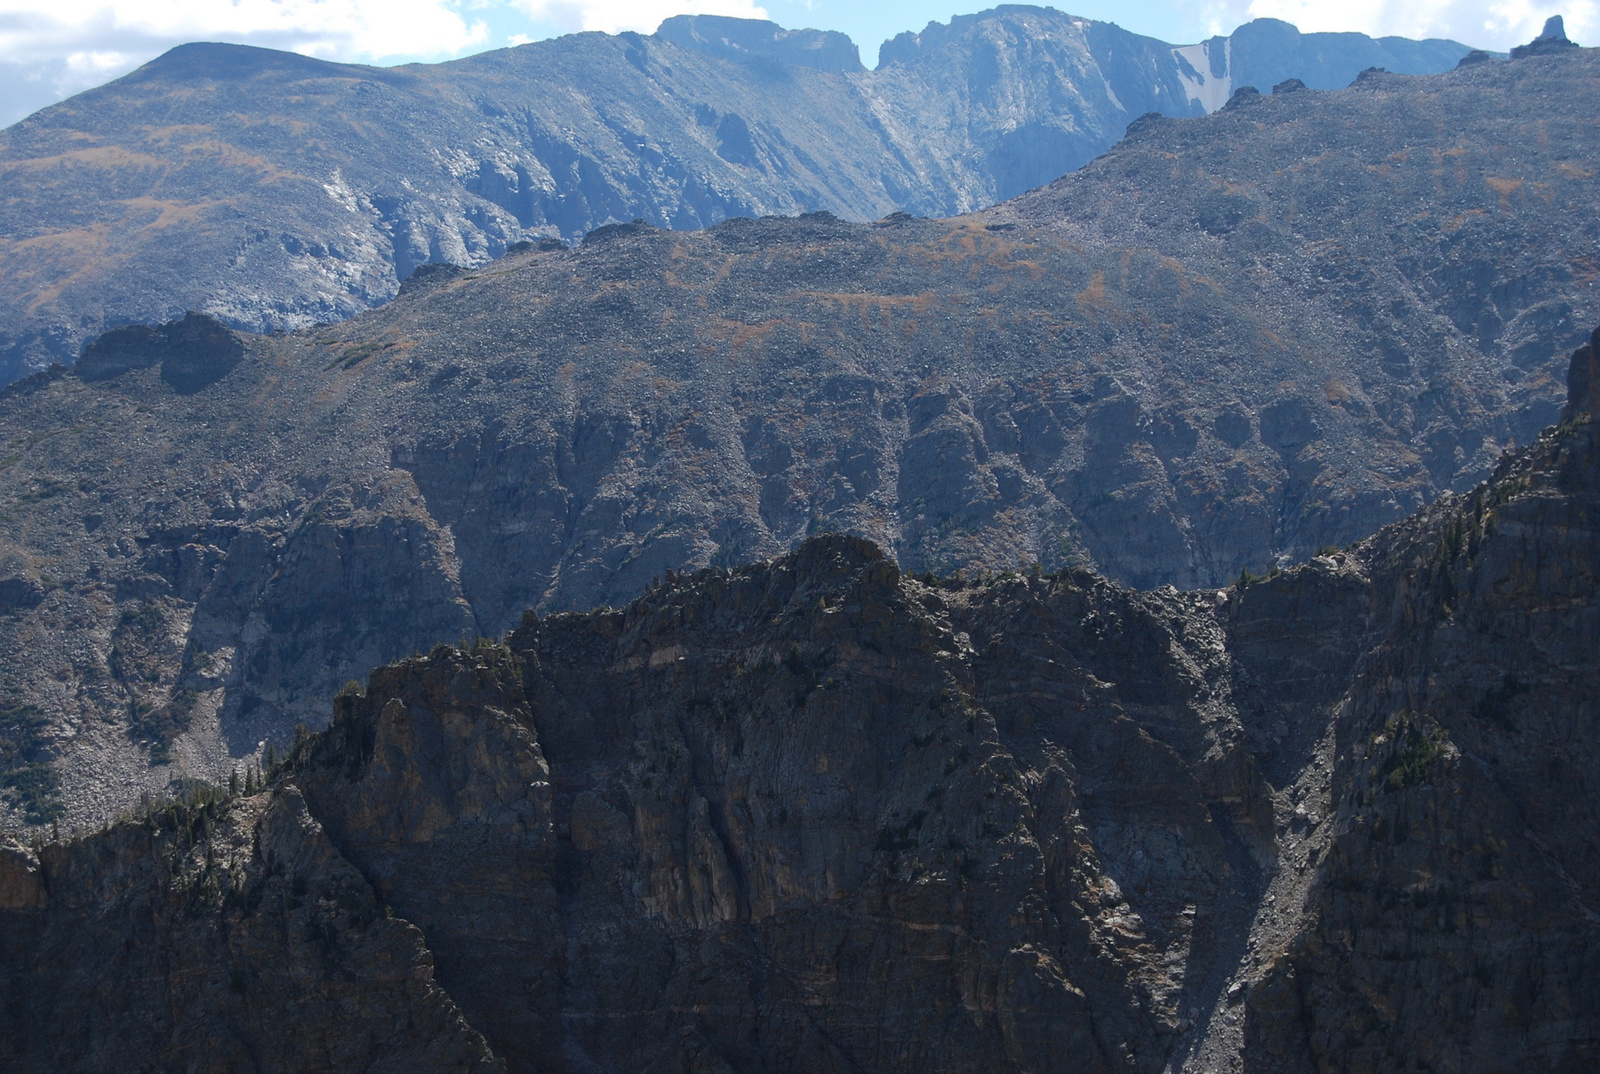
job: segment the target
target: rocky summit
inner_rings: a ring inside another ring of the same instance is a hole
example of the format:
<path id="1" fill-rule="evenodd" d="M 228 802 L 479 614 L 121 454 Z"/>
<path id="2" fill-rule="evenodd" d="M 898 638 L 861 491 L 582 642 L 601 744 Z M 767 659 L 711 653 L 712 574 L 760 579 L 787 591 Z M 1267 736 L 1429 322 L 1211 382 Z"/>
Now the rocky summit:
<path id="1" fill-rule="evenodd" d="M 1143 120 L 1126 141 L 1082 171 L 985 213 L 946 220 L 737 219 L 694 233 L 627 223 L 593 231 L 580 247 L 526 245 L 477 270 L 435 266 L 413 276 L 394 302 L 337 326 L 287 335 L 241 335 L 203 315 L 99 336 L 73 373 L 58 366 L 12 385 L 0 399 L 0 773 L 11 824 L 92 823 L 184 778 L 220 779 L 300 723 L 319 728 L 341 683 L 438 643 L 502 635 L 531 606 L 544 613 L 626 603 L 664 572 L 776 557 L 822 531 L 866 537 L 915 574 L 1087 567 L 1134 586 L 1217 587 L 1348 544 L 1490 474 L 1502 453 L 1560 418 L 1567 358 L 1596 302 L 1596 53 L 1573 48 L 1421 78 L 1373 73 L 1346 90 L 1244 95 L 1208 118 Z"/>
<path id="2" fill-rule="evenodd" d="M 863 69 L 854 43 L 843 35 L 705 15 L 669 18 L 654 35 L 584 33 L 445 63 L 384 69 L 323 62 L 288 53 L 218 44 L 185 44 L 112 84 L 77 96 L 0 132 L 0 385 L 77 355 L 102 330 L 205 312 L 238 329 L 265 331 L 336 321 L 388 300 L 419 264 L 481 265 L 520 240 L 574 240 L 598 226 L 637 219 L 673 229 L 707 226 L 727 218 L 826 210 L 848 219 L 873 220 L 895 211 L 942 216 L 982 208 L 1054 179 L 1105 151 L 1141 113 L 1193 116 L 1217 109 L 1247 79 L 1264 89 L 1294 76 L 1313 88 L 1340 88 L 1369 66 L 1422 74 L 1450 69 L 1468 48 L 1451 42 L 1310 33 L 1268 19 L 1247 24 L 1232 36 L 1181 48 L 1045 8 L 1008 6 L 903 35 L 885 45 L 877 71 Z"/>
<path id="3" fill-rule="evenodd" d="M 665 575 L 625 609 L 527 616 L 503 641 L 448 646 L 382 669 L 340 692 L 328 730 L 302 738 L 263 778 L 153 806 L 94 835 L 0 849 L 0 1051 L 8 1070 L 1009 1071 L 1591 1071 L 1600 1060 L 1600 827 L 1594 699 L 1600 687 L 1600 425 L 1596 421 L 1596 336 L 1570 363 L 1571 400 L 1563 423 L 1500 463 L 1489 480 L 1345 550 L 1224 590 L 1131 592 L 1081 569 L 968 579 L 908 576 L 867 540 L 821 535 L 772 563 Z"/>

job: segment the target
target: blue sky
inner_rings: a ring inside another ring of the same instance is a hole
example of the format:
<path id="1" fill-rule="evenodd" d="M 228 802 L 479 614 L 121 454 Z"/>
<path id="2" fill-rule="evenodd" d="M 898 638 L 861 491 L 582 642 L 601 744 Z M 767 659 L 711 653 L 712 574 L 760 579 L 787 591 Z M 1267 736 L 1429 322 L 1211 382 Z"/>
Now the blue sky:
<path id="1" fill-rule="evenodd" d="M 948 0 L 655 0 L 0 0 L 0 127 L 64 97 L 121 76 L 176 44 L 196 40 L 220 40 L 287 49 L 330 59 L 381 64 L 441 60 L 580 30 L 651 32 L 665 16 L 689 12 L 769 18 L 786 26 L 840 30 L 855 39 L 868 66 L 874 63 L 879 43 L 895 34 L 994 5 L 977 1 L 957 8 Z M 1471 45 L 1502 50 L 1535 36 L 1547 14 L 1565 13 L 1569 35 L 1584 44 L 1600 36 L 1600 0 L 1075 0 L 1053 6 L 1175 43 L 1191 43 L 1260 16 L 1283 18 L 1307 30 L 1347 30 L 1414 37 L 1449 37 Z"/>

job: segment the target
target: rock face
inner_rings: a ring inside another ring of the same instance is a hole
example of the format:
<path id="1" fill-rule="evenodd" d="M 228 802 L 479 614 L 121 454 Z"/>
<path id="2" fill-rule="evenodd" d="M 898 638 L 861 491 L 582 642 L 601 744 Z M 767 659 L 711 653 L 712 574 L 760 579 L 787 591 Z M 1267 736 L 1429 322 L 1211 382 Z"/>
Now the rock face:
<path id="1" fill-rule="evenodd" d="M 433 959 L 416 927 L 385 913 L 367 882 L 332 845 L 296 790 L 286 787 L 270 795 L 196 808 L 172 807 L 142 823 L 123 824 L 102 837 L 44 847 L 37 856 L 14 845 L 0 848 L 0 955 L 8 969 L 0 988 L 0 1059 L 8 1070 L 83 1071 L 157 1069 L 286 1071 L 301 1070 L 492 1071 L 505 1069 L 434 979 Z"/>
<path id="2" fill-rule="evenodd" d="M 1084 571 L 946 582 L 909 578 L 868 541 L 827 535 L 770 564 L 665 577 L 625 609 L 526 617 L 504 642 L 436 648 L 340 693 L 329 730 L 301 741 L 266 792 L 165 810 L 65 844 L 0 852 L 0 1052 L 15 1071 L 126 1068 L 173 1062 L 263 1070 L 428 1069 L 591 1070 L 1156 1071 L 1591 1070 L 1599 1057 L 1600 857 L 1593 700 L 1600 685 L 1600 425 L 1575 419 L 1503 462 L 1491 480 L 1344 552 L 1226 591 L 1131 593 Z"/>
<path id="3" fill-rule="evenodd" d="M 1581 420 L 1584 414 L 1593 415 L 1600 412 L 1600 329 L 1588 342 L 1573 353 L 1569 363 L 1568 380 L 1568 401 L 1562 412 L 1562 423 Z"/>
<path id="4" fill-rule="evenodd" d="M 341 319 L 388 300 L 419 264 L 481 265 L 522 239 L 576 238 L 607 223 L 643 219 L 662 227 L 699 228 L 733 216 L 829 211 L 848 219 L 876 219 L 896 210 L 941 216 L 980 208 L 1051 180 L 1104 152 L 1141 113 L 1196 116 L 1226 100 L 1232 64 L 1266 63 L 1321 89 L 1342 86 L 1370 62 L 1416 73 L 1447 70 L 1467 49 L 1449 42 L 1375 42 L 1357 35 L 1298 35 L 1284 23 L 1270 40 L 1249 28 L 1186 50 L 1043 8 L 1005 7 L 889 43 L 879 71 L 862 70 L 854 44 L 842 35 L 711 16 L 670 18 L 655 36 L 580 34 L 438 65 L 381 69 L 326 63 L 291 54 L 216 44 L 184 45 L 113 84 L 70 99 L 0 133 L 0 385 L 55 362 L 71 363 L 99 332 L 131 322 L 152 325 L 197 309 L 245 331 L 292 329 Z"/>
<path id="5" fill-rule="evenodd" d="M 1348 91 L 1265 94 L 1203 120 L 1152 120 L 1091 168 L 983 215 L 945 221 L 735 220 L 695 234 L 622 224 L 597 231 L 579 249 L 525 247 L 480 270 L 429 269 L 393 304 L 333 329 L 274 337 L 240 337 L 197 319 L 158 329 L 122 329 L 94 348 L 89 380 L 57 370 L 17 384 L 0 399 L 0 788 L 17 821 L 89 823 L 182 776 L 219 777 L 300 722 L 321 725 L 328 695 L 368 668 L 447 641 L 502 634 L 528 606 L 552 611 L 626 602 L 661 572 L 777 555 L 822 530 L 869 537 L 912 572 L 1092 566 L 1128 585 L 1216 586 L 1353 541 L 1487 475 L 1503 450 L 1559 419 L 1568 355 L 1594 305 L 1600 210 L 1584 161 L 1600 156 L 1589 104 L 1600 80 L 1590 51 L 1476 66 L 1424 80 L 1377 74 Z M 192 330 L 205 344 L 183 360 L 171 349 Z"/>
<path id="6" fill-rule="evenodd" d="M 1332 834 L 1305 905 L 1306 923 L 1251 994 L 1245 1049 L 1264 1063 L 1325 1069 L 1397 1069 L 1396 1042 L 1410 1061 L 1437 1070 L 1588 1069 L 1600 1058 L 1595 1023 L 1600 965 L 1592 907 L 1600 885 L 1591 774 L 1598 761 L 1592 736 L 1579 730 L 1592 720 L 1600 621 L 1595 605 L 1600 524 L 1600 429 L 1591 419 L 1568 424 L 1501 466 L 1490 483 L 1370 542 L 1363 550 L 1372 585 L 1367 641 L 1334 728 Z M 1537 920 L 1532 931 L 1504 924 Z"/>

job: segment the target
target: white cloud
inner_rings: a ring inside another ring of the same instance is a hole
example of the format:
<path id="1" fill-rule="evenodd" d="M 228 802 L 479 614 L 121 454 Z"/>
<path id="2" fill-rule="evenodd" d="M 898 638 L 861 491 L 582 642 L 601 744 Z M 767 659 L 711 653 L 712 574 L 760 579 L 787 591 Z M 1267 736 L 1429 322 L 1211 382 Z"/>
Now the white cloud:
<path id="1" fill-rule="evenodd" d="M 1503 51 L 1537 36 L 1549 15 L 1564 14 L 1568 36 L 1584 44 L 1596 44 L 1600 38 L 1600 4 L 1594 0 L 1220 0 L 1208 6 L 1207 21 L 1225 33 L 1238 23 L 1265 16 L 1291 22 L 1304 31 L 1360 31 L 1374 36 L 1435 37 L 1456 39 L 1466 44 Z"/>
<path id="2" fill-rule="evenodd" d="M 70 42 L 81 46 L 87 37 L 100 38 L 102 43 L 113 47 L 118 39 L 187 41 L 207 38 L 266 39 L 292 45 L 300 52 L 378 58 L 399 54 L 452 54 L 479 42 L 483 33 L 464 18 L 459 0 L 157 0 L 0 0 L 0 57 L 16 60 L 32 48 L 58 48 Z"/>
<path id="3" fill-rule="evenodd" d="M 722 15 L 755 19 L 768 19 L 766 10 L 748 0 L 516 0 L 516 6 L 538 21 L 567 32 L 586 31 L 620 32 L 626 30 L 651 34 L 666 18 L 680 14 Z"/>

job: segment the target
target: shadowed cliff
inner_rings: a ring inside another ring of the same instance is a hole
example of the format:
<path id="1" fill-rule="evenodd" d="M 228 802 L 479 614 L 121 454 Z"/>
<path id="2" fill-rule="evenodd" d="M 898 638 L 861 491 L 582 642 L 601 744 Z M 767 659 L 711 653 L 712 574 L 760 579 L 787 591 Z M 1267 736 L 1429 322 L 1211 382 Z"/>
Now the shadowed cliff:
<path id="1" fill-rule="evenodd" d="M 1573 358 L 1568 419 L 1499 466 L 1491 479 L 1349 549 L 1225 591 L 1132 593 L 1087 573 L 915 580 L 860 538 L 822 536 L 772 563 L 667 576 L 624 609 L 527 617 L 503 642 L 437 648 L 340 693 L 329 730 L 301 741 L 264 790 L 165 807 L 92 836 L 0 854 L 0 1052 L 13 1070 L 87 1070 L 169 1063 L 247 1070 L 465 1069 L 502 1061 L 509 1070 L 1217 1071 L 1478 1070 L 1589 1070 L 1597 1059 L 1600 862 L 1593 699 L 1600 684 L 1600 446 L 1592 374 L 1596 340 Z"/>

